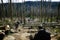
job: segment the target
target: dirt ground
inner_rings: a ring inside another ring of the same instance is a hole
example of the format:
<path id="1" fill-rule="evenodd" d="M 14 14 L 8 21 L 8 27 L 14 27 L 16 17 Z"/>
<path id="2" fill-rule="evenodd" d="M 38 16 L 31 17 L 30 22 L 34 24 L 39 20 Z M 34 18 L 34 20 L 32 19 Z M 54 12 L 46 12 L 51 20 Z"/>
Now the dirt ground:
<path id="1" fill-rule="evenodd" d="M 5 37 L 3 40 L 29 40 L 29 35 L 30 37 L 31 33 L 27 33 L 27 30 L 29 29 L 23 29 L 25 30 L 21 29 L 21 31 L 16 33 L 14 33 Z M 53 37 L 52 36 L 51 40 L 58 40 L 56 38 L 57 36 Z M 34 34 L 33 33 L 33 35 L 34 35 Z M 58 36 L 59 36 L 59 35 L 58 34 Z"/>
<path id="2" fill-rule="evenodd" d="M 8 36 L 3 39 L 5 40 L 29 40 L 29 35 L 31 34 L 27 33 L 15 33 L 13 34 Z M 56 37 L 52 37 L 54 38 L 51 38 L 51 40 L 57 40 Z"/>

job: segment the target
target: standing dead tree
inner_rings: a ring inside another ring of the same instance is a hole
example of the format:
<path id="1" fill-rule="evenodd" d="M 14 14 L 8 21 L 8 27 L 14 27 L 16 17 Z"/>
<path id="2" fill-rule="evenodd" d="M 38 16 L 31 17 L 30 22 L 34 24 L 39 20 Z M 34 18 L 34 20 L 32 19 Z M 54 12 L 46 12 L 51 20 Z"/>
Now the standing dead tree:
<path id="1" fill-rule="evenodd" d="M 47 12 L 47 22 L 51 22 L 52 21 L 52 17 L 51 12 L 50 13 L 49 16 Z M 49 8 L 49 12 L 51 8 L 51 0 L 47 0 L 49 1 L 48 10 Z"/>
<path id="2" fill-rule="evenodd" d="M 56 22 L 59 22 L 60 18 L 60 2 L 58 5 L 58 11 L 57 15 Z"/>
<path id="3" fill-rule="evenodd" d="M 9 14 L 11 15 L 9 15 L 11 19 L 11 21 L 13 16 L 12 9 L 12 0 L 8 0 L 9 4 Z"/>
<path id="4" fill-rule="evenodd" d="M 3 0 L 1 0 L 1 9 L 2 13 L 1 14 L 1 18 L 2 18 L 6 19 L 5 18 L 4 6 Z"/>
<path id="5" fill-rule="evenodd" d="M 40 12 L 40 17 L 39 15 L 40 21 L 41 23 L 42 21 L 42 0 L 41 1 Z"/>

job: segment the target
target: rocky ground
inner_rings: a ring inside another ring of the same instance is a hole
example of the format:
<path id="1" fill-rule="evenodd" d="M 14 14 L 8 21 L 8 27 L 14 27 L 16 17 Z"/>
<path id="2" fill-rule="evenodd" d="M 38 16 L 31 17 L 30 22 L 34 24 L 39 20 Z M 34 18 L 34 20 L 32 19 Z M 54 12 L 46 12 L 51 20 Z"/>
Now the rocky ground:
<path id="1" fill-rule="evenodd" d="M 27 33 L 15 33 L 13 34 L 8 36 L 3 39 L 5 40 L 29 40 L 29 35 L 31 34 Z M 52 37 L 54 38 L 51 38 L 51 40 L 57 40 L 56 37 Z"/>
<path id="2" fill-rule="evenodd" d="M 3 40 L 29 40 L 29 37 L 31 34 L 34 35 L 34 32 L 33 34 L 31 33 L 27 33 L 28 29 L 23 29 L 21 28 L 19 32 L 11 34 L 11 35 L 6 36 Z M 52 40 L 57 40 L 56 37 L 58 36 L 55 36 L 50 39 Z M 29 29 L 29 31 L 30 31 L 30 30 Z"/>

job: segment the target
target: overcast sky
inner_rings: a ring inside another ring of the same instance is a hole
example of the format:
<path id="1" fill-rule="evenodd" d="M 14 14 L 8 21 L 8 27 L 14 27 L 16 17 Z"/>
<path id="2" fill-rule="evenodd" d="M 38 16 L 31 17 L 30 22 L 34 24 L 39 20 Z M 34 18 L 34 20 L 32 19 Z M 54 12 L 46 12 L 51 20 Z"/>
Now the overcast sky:
<path id="1" fill-rule="evenodd" d="M 18 3 L 19 2 L 30 1 L 41 1 L 39 0 L 12 0 L 12 2 Z M 60 0 L 50 0 L 53 2 L 60 2 Z M 9 1 L 7 0 L 3 0 L 4 3 L 7 3 Z M 1 2 L 1 0 L 0 0 L 0 4 Z M 45 0 L 47 1 L 49 0 Z"/>

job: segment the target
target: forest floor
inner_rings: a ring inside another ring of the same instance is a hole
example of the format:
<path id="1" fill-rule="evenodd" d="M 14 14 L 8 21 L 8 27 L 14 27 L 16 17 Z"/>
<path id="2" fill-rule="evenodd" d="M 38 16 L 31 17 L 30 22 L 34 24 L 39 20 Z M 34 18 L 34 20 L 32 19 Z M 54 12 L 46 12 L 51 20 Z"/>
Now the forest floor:
<path id="1" fill-rule="evenodd" d="M 29 37 L 31 34 L 31 33 L 27 33 L 28 29 L 21 29 L 22 31 L 15 33 L 12 34 L 5 37 L 3 40 L 30 40 Z M 60 34 L 56 35 L 58 36 L 51 37 L 51 40 L 57 40 L 57 37 L 60 37 Z M 33 36 L 34 34 L 35 33 L 32 34 Z"/>

